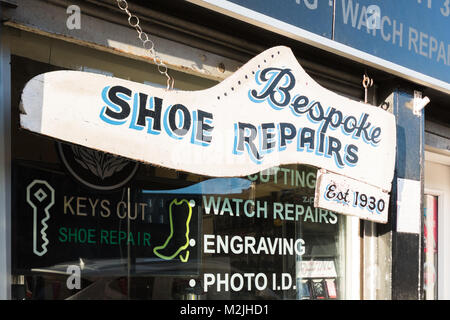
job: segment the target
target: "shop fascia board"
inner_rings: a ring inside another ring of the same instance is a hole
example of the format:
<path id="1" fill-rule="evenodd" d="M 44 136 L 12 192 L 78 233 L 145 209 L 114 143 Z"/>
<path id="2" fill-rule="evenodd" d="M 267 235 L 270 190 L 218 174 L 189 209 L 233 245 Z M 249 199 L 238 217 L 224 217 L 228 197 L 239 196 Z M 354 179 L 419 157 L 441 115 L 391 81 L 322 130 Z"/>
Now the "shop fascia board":
<path id="1" fill-rule="evenodd" d="M 370 54 L 311 32 L 286 23 L 244 7 L 241 7 L 229 1 L 215 0 L 186 0 L 206 8 L 245 22 L 266 30 L 285 36 L 292 39 L 312 46 L 376 69 L 385 71 L 396 76 L 424 86 L 432 88 L 450 95 L 450 88 L 449 83 L 434 78 Z"/>
<path id="2" fill-rule="evenodd" d="M 154 64 L 153 60 L 142 47 L 141 43 L 134 28 L 127 25 L 123 25 L 106 21 L 98 17 L 94 17 L 84 12 L 83 5 L 80 5 L 81 13 L 81 30 L 71 30 L 67 28 L 66 23 L 69 16 L 66 12 L 67 6 L 51 4 L 43 1 L 35 1 L 17 0 L 17 8 L 4 11 L 4 25 L 26 31 L 62 40 L 84 46 L 89 47 L 138 60 L 144 61 Z M 239 62 L 204 50 L 194 48 L 177 42 L 148 34 L 150 38 L 155 44 L 155 50 L 165 64 L 171 69 L 212 80 L 220 81 L 232 74 L 243 64 Z M 99 15 L 112 15 L 104 10 L 99 11 Z M 122 14 L 123 22 L 127 22 L 127 16 Z"/>

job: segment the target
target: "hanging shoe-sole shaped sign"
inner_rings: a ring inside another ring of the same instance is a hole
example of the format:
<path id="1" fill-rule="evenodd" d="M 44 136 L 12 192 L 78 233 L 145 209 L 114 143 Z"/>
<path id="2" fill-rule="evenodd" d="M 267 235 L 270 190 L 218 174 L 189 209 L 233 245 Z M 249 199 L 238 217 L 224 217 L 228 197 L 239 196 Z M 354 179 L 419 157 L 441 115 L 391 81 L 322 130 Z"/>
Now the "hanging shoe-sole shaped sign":
<path id="1" fill-rule="evenodd" d="M 320 86 L 304 71 L 289 48 L 280 46 L 272 48 L 255 57 L 224 81 L 209 89 L 197 91 L 170 91 L 113 77 L 77 71 L 58 71 L 41 74 L 30 80 L 23 89 L 20 121 L 21 127 L 39 134 L 150 164 L 208 176 L 222 177 L 245 176 L 274 166 L 299 163 L 313 165 L 369 184 L 390 192 L 394 169 L 396 132 L 395 119 L 391 113 L 339 95 Z"/>

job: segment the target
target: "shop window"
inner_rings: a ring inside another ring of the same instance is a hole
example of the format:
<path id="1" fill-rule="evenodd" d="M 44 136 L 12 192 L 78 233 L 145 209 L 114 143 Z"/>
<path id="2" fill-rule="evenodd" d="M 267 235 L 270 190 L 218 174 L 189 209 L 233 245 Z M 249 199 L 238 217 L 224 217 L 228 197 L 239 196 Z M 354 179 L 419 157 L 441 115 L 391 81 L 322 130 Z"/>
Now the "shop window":
<path id="1" fill-rule="evenodd" d="M 314 208 L 313 202 L 317 168 L 303 165 L 292 165 L 271 168 L 250 176 L 227 178 L 208 177 L 141 164 L 79 146 L 57 142 L 19 129 L 19 111 L 20 93 L 26 81 L 37 74 L 57 68 L 13 55 L 12 64 L 12 159 L 12 269 L 14 278 L 22 279 L 15 287 L 15 298 L 40 299 L 345 299 L 345 217 L 327 210 Z"/>

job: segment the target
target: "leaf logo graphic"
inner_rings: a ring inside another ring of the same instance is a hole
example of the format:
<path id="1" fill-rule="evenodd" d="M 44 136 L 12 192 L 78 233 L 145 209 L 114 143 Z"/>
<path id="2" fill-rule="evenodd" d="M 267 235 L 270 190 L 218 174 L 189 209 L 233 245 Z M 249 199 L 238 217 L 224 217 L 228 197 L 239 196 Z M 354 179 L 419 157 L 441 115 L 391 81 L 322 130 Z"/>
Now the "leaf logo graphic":
<path id="1" fill-rule="evenodd" d="M 94 150 L 81 147 L 80 146 L 72 145 L 71 147 L 74 154 L 74 159 L 84 168 L 103 180 L 108 177 L 112 176 L 116 172 L 121 171 L 130 161 L 126 159 L 114 156 L 109 154 Z"/>
<path id="2" fill-rule="evenodd" d="M 68 171 L 77 181 L 93 189 L 106 191 L 118 189 L 123 186 L 131 180 L 139 167 L 139 163 L 128 159 L 100 151 L 76 145 L 70 144 L 57 143 L 58 152 L 61 160 Z"/>

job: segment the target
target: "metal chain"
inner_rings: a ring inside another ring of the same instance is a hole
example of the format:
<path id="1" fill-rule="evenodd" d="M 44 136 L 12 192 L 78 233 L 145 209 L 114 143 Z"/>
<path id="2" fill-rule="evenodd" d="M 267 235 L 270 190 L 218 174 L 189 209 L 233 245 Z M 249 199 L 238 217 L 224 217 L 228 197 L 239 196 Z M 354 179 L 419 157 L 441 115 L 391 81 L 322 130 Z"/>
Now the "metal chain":
<path id="1" fill-rule="evenodd" d="M 138 34 L 139 41 L 140 39 L 143 47 L 151 57 L 157 66 L 159 72 L 167 77 L 167 90 L 172 90 L 174 85 L 174 79 L 168 73 L 168 68 L 163 61 L 160 56 L 157 55 L 154 46 L 154 42 L 149 38 L 148 34 L 143 31 L 140 25 L 140 21 L 138 17 L 130 12 L 128 8 L 128 2 L 125 0 L 116 0 L 118 5 L 119 9 L 125 12 L 128 16 L 128 22 L 131 27 L 135 28 Z"/>

